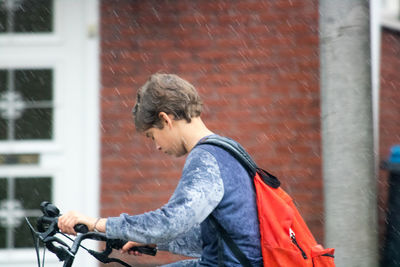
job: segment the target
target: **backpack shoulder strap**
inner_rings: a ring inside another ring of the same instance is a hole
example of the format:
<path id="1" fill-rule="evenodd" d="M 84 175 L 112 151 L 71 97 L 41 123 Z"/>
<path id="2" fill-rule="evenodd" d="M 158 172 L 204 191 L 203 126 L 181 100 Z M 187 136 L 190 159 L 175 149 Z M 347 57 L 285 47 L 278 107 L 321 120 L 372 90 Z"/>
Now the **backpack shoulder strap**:
<path id="1" fill-rule="evenodd" d="M 264 182 L 268 185 L 274 188 L 278 188 L 280 185 L 280 181 L 276 177 L 264 170 L 257 167 L 256 163 L 254 161 L 251 157 L 241 145 L 230 138 L 218 136 L 212 136 L 204 138 L 197 145 L 207 144 L 216 146 L 221 148 L 230 153 L 234 158 L 240 162 L 242 166 L 246 169 L 252 180 L 257 172 Z"/>
<path id="2" fill-rule="evenodd" d="M 255 177 L 254 176 L 256 172 L 257 166 L 253 160 L 250 156 L 240 144 L 226 137 L 214 136 L 204 138 L 198 145 L 204 144 L 208 144 L 220 147 L 230 153 L 235 159 L 239 161 L 244 168 L 248 171 L 251 177 Z"/>
<path id="3" fill-rule="evenodd" d="M 210 219 L 212 223 L 215 228 L 227 245 L 231 251 L 235 256 L 242 266 L 246 267 L 250 267 L 252 266 L 250 262 L 243 252 L 242 252 L 232 239 L 227 232 L 220 224 L 211 213 L 210 215 Z M 221 255 L 218 255 L 219 266 L 223 266 L 222 257 Z M 222 247 L 218 248 L 220 254 L 221 252 Z"/>

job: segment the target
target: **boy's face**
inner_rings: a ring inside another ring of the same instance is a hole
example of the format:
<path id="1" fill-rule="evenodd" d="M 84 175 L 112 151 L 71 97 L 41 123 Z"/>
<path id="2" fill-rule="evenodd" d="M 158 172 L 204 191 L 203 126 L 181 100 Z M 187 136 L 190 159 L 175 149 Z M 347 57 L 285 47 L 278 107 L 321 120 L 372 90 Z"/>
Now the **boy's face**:
<path id="1" fill-rule="evenodd" d="M 161 129 L 153 127 L 145 131 L 145 136 L 152 139 L 155 143 L 156 149 L 161 151 L 169 155 L 172 155 L 178 157 L 185 155 L 187 151 L 178 132 L 177 132 L 176 128 L 172 127 L 165 126 Z"/>

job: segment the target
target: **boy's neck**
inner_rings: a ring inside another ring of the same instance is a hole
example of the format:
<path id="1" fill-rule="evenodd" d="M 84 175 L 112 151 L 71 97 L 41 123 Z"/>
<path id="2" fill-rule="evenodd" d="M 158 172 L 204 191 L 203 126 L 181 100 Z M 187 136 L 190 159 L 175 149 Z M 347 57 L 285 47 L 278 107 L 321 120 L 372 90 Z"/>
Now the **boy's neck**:
<path id="1" fill-rule="evenodd" d="M 200 117 L 196 117 L 191 119 L 193 120 L 189 123 L 188 124 L 185 120 L 179 121 L 181 122 L 180 126 L 182 139 L 184 145 L 187 151 L 190 152 L 197 143 L 203 138 L 214 133 L 207 128 L 203 122 Z"/>

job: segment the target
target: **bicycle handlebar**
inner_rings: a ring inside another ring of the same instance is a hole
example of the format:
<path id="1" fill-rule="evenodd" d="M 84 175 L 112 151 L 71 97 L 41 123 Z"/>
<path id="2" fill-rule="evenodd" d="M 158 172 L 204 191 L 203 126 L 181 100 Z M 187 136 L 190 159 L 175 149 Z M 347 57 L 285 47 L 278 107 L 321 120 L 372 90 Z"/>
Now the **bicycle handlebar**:
<path id="1" fill-rule="evenodd" d="M 74 225 L 74 229 L 78 234 L 75 239 L 68 238 L 74 243 L 69 247 L 64 241 L 54 235 L 59 234 L 66 235 L 60 232 L 57 225 L 60 214 L 58 208 L 54 205 L 48 202 L 42 202 L 40 206 L 44 216 L 39 217 L 37 221 L 37 232 L 26 217 L 27 223 L 31 230 L 33 236 L 45 244 L 46 248 L 57 256 L 60 261 L 64 261 L 64 267 L 70 267 L 72 264 L 79 247 L 82 247 L 98 260 L 104 263 L 116 262 L 128 267 L 131 266 L 118 258 L 108 258 L 113 249 L 120 249 L 128 242 L 120 239 L 108 239 L 104 233 L 96 232 L 89 232 L 87 226 L 83 224 Z M 106 242 L 106 246 L 104 251 L 100 252 L 88 249 L 82 246 L 81 242 L 86 239 L 89 239 Z M 139 246 L 130 248 L 130 251 L 137 251 L 144 254 L 155 256 L 157 252 L 156 248 L 148 246 Z M 35 247 L 38 260 L 38 266 L 40 267 L 40 262 L 37 243 L 35 241 Z M 57 246 L 53 243 L 56 243 L 61 246 Z"/>

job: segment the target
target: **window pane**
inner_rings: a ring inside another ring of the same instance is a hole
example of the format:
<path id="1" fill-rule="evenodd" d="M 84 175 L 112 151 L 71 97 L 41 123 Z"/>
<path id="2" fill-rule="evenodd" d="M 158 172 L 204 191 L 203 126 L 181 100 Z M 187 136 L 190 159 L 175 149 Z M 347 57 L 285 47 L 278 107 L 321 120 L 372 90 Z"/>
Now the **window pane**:
<path id="1" fill-rule="evenodd" d="M 24 70 L 15 70 L 15 90 L 20 93 L 23 97 L 25 101 L 44 101 L 42 100 L 51 101 L 52 99 L 52 71 L 49 69 L 28 69 Z"/>
<path id="2" fill-rule="evenodd" d="M 7 199 L 8 182 L 7 178 L 2 178 L 4 177 L 0 178 L 0 203 L 3 200 Z"/>
<path id="3" fill-rule="evenodd" d="M 15 199 L 20 201 L 24 209 L 40 209 L 41 202 L 46 201 L 52 201 L 51 197 L 52 181 L 51 177 L 43 177 L 27 178 L 15 178 Z"/>
<path id="4" fill-rule="evenodd" d="M 31 233 L 29 228 L 26 223 L 24 218 L 24 221 L 20 226 L 13 229 L 14 239 L 14 247 L 17 248 L 24 248 L 33 247 L 34 245 Z M 28 217 L 29 220 L 31 224 L 35 227 L 36 217 Z"/>
<path id="5" fill-rule="evenodd" d="M 6 248 L 6 238 L 7 234 L 6 233 L 6 229 L 0 225 L 0 248 Z"/>
<path id="6" fill-rule="evenodd" d="M 15 8 L 14 19 L 14 31 L 19 33 L 36 32 L 52 32 L 53 28 L 53 4 L 51 0 L 24 0 Z"/>
<path id="7" fill-rule="evenodd" d="M 48 108 L 44 108 L 40 109 L 39 108 L 35 109 L 26 109 L 21 117 L 15 121 L 15 140 L 34 139 L 51 139 L 53 134 L 52 126 L 53 114 L 52 109 Z"/>
<path id="8" fill-rule="evenodd" d="M 15 197 L 22 205 L 22 209 L 26 211 L 29 210 L 40 210 L 40 206 L 41 202 L 46 201 L 52 202 L 52 181 L 51 177 L 36 177 L 32 178 L 28 177 L 19 177 L 15 179 Z M 14 241 L 14 247 L 19 248 L 28 247 L 32 247 L 33 243 L 31 237 L 31 233 L 25 222 L 18 226 L 13 229 Z M 29 220 L 34 227 L 36 226 L 36 221 L 37 217 L 27 216 Z"/>
<path id="9" fill-rule="evenodd" d="M 7 32 L 7 11 L 5 7 L 4 1 L 0 1 L 0 33 Z"/>
<path id="10" fill-rule="evenodd" d="M 7 139 L 8 125 L 6 120 L 1 118 L 0 116 L 0 140 L 5 140 Z"/>
<path id="11" fill-rule="evenodd" d="M 8 87 L 8 70 L 0 69 L 0 94 L 6 91 L 7 91 Z"/>
<path id="12" fill-rule="evenodd" d="M 8 70 L 0 69 L 0 140 L 26 140 L 51 139 L 53 135 L 53 73 L 52 69 L 28 69 Z M 14 82 L 9 84 L 10 74 Z"/>
<path id="13" fill-rule="evenodd" d="M 6 178 L 0 177 L 0 202 L 2 202 L 2 214 L 0 218 L 0 248 L 15 248 L 32 247 L 33 244 L 30 231 L 26 224 L 24 217 L 27 217 L 33 226 L 36 226 L 37 217 L 41 215 L 40 204 L 43 201 L 52 201 L 52 177 L 26 177 Z M 11 195 L 7 194 L 8 184 L 11 180 L 11 184 L 13 192 L 13 199 L 9 199 Z"/>

